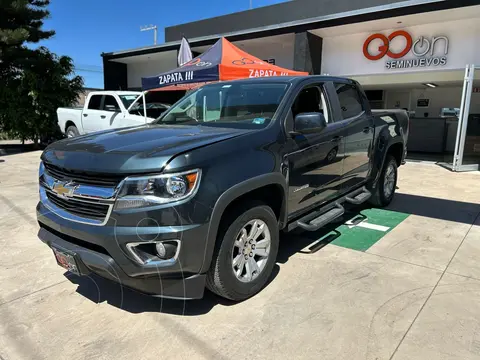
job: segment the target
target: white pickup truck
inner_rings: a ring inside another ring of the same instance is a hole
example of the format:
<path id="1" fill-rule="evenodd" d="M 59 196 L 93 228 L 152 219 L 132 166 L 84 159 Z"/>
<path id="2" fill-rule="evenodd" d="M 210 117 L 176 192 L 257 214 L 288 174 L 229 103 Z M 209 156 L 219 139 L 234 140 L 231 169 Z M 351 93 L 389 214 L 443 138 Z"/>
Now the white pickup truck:
<path id="1" fill-rule="evenodd" d="M 57 111 L 58 124 L 62 132 L 68 137 L 72 137 L 98 131 L 129 126 L 141 125 L 152 121 L 159 117 L 163 112 L 169 108 L 169 105 L 156 102 L 150 102 L 146 103 L 146 109 L 144 114 L 144 103 L 140 92 L 130 91 L 98 91 L 89 93 L 87 97 L 83 108 L 58 108 Z"/>

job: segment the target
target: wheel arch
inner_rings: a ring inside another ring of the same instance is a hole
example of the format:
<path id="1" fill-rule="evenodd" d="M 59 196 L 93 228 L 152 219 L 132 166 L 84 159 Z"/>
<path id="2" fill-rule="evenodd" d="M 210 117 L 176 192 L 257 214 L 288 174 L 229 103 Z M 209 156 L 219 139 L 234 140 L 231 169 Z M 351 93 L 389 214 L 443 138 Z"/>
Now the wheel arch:
<path id="1" fill-rule="evenodd" d="M 385 157 L 387 159 L 388 155 L 392 155 L 395 159 L 397 163 L 397 166 L 401 166 L 402 158 L 404 150 L 404 147 L 403 142 L 396 142 L 392 144 L 391 144 L 387 150 Z"/>
<path id="2" fill-rule="evenodd" d="M 385 162 L 389 155 L 392 155 L 395 159 L 397 163 L 397 167 L 401 165 L 404 148 L 405 145 L 401 137 L 388 137 L 386 138 L 380 138 L 377 143 L 376 150 L 374 157 L 374 172 L 371 178 L 374 179 L 371 184 L 371 188 L 375 189 L 377 185 L 380 176 Z"/>
<path id="3" fill-rule="evenodd" d="M 67 130 L 70 126 L 75 126 L 78 130 L 78 128 L 74 121 L 70 120 L 67 120 L 65 124 L 65 126 L 64 130 L 66 134 Z"/>
<path id="4" fill-rule="evenodd" d="M 216 202 L 212 213 L 207 234 L 207 238 L 204 261 L 201 271 L 205 272 L 209 269 L 211 262 L 213 253 L 217 239 L 218 231 L 221 223 L 230 210 L 243 203 L 250 200 L 260 200 L 270 206 L 277 217 L 280 230 L 285 226 L 287 219 L 287 209 L 288 189 L 285 177 L 280 173 L 270 173 L 255 177 L 235 185 L 223 193 Z"/>

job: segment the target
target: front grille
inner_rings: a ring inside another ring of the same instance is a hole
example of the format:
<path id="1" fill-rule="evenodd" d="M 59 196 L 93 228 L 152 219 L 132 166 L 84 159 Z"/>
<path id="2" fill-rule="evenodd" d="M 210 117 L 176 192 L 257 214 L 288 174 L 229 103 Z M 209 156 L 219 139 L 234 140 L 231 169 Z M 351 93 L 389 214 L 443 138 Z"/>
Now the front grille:
<path id="1" fill-rule="evenodd" d="M 44 163 L 45 168 L 50 175 L 56 179 L 63 180 L 67 180 L 72 181 L 78 184 L 97 186 L 110 187 L 115 187 L 123 180 L 125 176 L 121 175 L 112 174 L 104 173 L 98 173 L 79 171 L 69 170 L 61 168 L 57 166 L 46 163 Z"/>
<path id="2" fill-rule="evenodd" d="M 62 198 L 48 191 L 47 190 L 46 194 L 49 201 L 58 207 L 72 214 L 85 218 L 95 220 L 104 221 L 108 213 L 109 209 L 109 205 L 104 204 L 99 202 L 88 202 L 80 200 L 74 199 L 68 199 Z"/>

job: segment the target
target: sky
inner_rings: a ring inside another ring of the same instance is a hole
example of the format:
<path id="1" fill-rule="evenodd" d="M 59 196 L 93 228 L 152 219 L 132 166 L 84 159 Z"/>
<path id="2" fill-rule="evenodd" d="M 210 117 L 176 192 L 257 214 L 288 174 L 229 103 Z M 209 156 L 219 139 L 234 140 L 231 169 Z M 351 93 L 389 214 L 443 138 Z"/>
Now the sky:
<path id="1" fill-rule="evenodd" d="M 158 0 L 137 0 L 133 1 L 119 0 L 84 0 L 80 1 L 62 0 L 52 0 L 49 9 L 51 16 L 44 22 L 44 29 L 55 30 L 57 34 L 50 39 L 39 44 L 45 46 L 58 55 L 66 55 L 71 57 L 74 61 L 78 74 L 84 77 L 86 87 L 103 88 L 102 61 L 100 53 L 129 49 L 153 44 L 153 31 L 140 32 L 140 26 L 153 24 L 158 26 L 158 43 L 164 43 L 164 28 L 166 27 L 250 9 L 250 0 L 182 0 L 178 1 Z M 286 0 L 251 0 L 253 8 L 272 5 Z"/>

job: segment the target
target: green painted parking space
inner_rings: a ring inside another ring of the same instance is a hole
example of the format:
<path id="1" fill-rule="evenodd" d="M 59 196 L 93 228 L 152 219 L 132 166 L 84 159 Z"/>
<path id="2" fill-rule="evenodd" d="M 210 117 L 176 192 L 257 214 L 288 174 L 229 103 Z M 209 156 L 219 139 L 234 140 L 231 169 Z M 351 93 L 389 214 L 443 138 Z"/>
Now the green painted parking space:
<path id="1" fill-rule="evenodd" d="M 372 246 L 405 220 L 410 214 L 380 209 L 366 209 L 358 213 L 346 213 L 343 218 L 343 224 L 333 229 L 318 239 L 315 243 L 327 242 L 339 246 L 359 251 L 366 251 Z M 328 240 L 334 238 L 333 242 Z"/>

